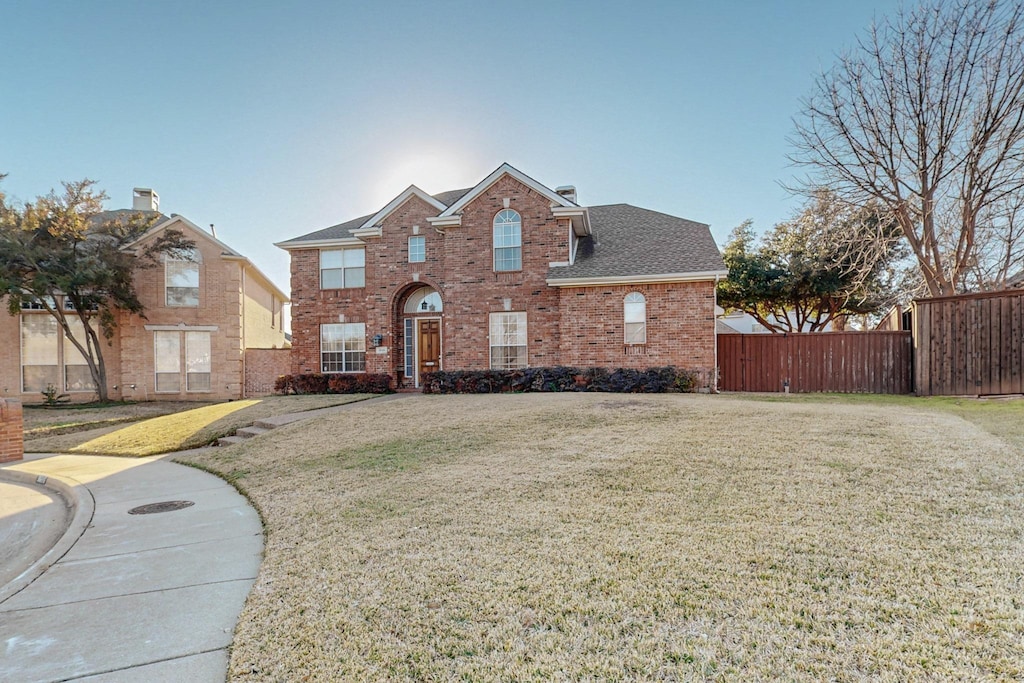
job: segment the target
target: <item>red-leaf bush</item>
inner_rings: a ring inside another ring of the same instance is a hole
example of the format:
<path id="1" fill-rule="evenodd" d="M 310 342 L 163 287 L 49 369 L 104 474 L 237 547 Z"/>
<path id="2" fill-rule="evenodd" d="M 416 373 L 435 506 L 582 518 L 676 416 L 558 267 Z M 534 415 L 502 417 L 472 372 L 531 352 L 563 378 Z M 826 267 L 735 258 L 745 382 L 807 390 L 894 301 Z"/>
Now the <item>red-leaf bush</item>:
<path id="1" fill-rule="evenodd" d="M 394 393 L 393 379 L 390 375 L 369 373 L 357 374 L 331 374 L 307 373 L 279 376 L 275 382 L 274 393 L 279 394 L 340 394 L 363 393 Z"/>
<path id="2" fill-rule="evenodd" d="M 578 391 L 629 393 L 662 393 L 670 391 L 693 392 L 698 389 L 698 374 L 693 371 L 671 367 L 650 368 L 641 370 L 622 368 L 611 370 L 604 368 L 580 368 L 557 366 L 506 370 L 486 370 L 440 371 L 424 375 L 422 379 L 423 392 L 437 394 L 522 392 L 555 392 Z"/>

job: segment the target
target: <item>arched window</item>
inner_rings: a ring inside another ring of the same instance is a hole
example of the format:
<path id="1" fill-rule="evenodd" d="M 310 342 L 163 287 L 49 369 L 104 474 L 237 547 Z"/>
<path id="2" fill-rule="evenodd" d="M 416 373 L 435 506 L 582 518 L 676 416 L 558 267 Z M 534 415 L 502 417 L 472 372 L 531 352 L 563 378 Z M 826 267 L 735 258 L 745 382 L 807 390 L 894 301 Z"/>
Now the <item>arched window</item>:
<path id="1" fill-rule="evenodd" d="M 628 345 L 646 344 L 646 301 L 644 296 L 636 291 L 626 295 L 624 302 L 624 343 Z"/>
<path id="2" fill-rule="evenodd" d="M 521 246 L 521 218 L 519 213 L 510 209 L 504 209 L 494 217 L 493 226 L 494 271 L 517 271 L 522 269 Z"/>
<path id="3" fill-rule="evenodd" d="M 404 312 L 409 314 L 438 312 L 442 311 L 442 301 L 438 292 L 429 286 L 425 286 L 420 288 L 411 294 L 407 300 L 404 307 Z"/>

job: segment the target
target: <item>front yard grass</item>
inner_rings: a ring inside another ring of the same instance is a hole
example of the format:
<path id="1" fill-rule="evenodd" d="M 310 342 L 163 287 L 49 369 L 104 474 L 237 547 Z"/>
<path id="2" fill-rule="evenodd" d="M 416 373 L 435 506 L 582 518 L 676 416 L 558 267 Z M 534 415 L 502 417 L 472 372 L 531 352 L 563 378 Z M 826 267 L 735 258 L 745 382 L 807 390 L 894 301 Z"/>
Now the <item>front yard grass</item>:
<path id="1" fill-rule="evenodd" d="M 35 438 L 26 437 L 25 447 L 28 452 L 60 452 L 128 456 L 145 456 L 204 446 L 243 427 L 265 418 L 284 413 L 306 411 L 366 399 L 368 395 L 353 394 L 348 395 L 269 396 L 264 398 L 235 401 L 206 405 L 148 419 L 125 426 L 116 425 L 93 430 Z"/>
<path id="2" fill-rule="evenodd" d="M 1006 680 L 1024 678 L 1024 542 L 1024 465 L 1020 448 L 955 415 L 923 406 L 851 401 L 774 400 L 688 395 L 537 394 L 484 396 L 415 396 L 281 429 L 239 445 L 186 456 L 181 460 L 219 472 L 248 493 L 267 522 L 265 559 L 237 627 L 229 671 L 231 680 L 916 680 Z M 1010 409 L 1020 424 L 1024 404 Z"/>
<path id="3" fill-rule="evenodd" d="M 133 422 L 149 418 L 196 408 L 209 404 L 193 402 L 157 401 L 151 402 L 112 402 L 105 404 L 92 403 L 84 404 L 66 404 L 56 407 L 49 407 L 38 405 L 26 405 L 24 409 L 24 427 L 26 439 L 33 439 L 64 434 Z"/>

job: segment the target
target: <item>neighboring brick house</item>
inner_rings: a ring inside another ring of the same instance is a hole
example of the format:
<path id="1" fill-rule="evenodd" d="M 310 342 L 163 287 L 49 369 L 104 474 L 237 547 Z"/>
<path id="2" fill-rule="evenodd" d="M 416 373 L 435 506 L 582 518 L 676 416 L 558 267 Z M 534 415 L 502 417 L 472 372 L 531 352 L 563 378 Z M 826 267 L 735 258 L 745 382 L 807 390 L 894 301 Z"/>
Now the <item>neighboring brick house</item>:
<path id="1" fill-rule="evenodd" d="M 252 262 L 182 216 L 158 214 L 158 197 L 150 189 L 135 190 L 134 209 L 104 212 L 96 220 L 116 220 L 118 216 L 140 211 L 157 213 L 159 222 L 131 247 L 142 246 L 170 227 L 180 230 L 195 243 L 195 259 L 190 261 L 165 260 L 161 266 L 136 271 L 135 286 L 146 316 L 120 314 L 115 336 L 103 349 L 110 398 L 132 400 L 216 400 L 241 398 L 244 394 L 246 350 L 286 347 L 281 308 L 289 300 Z M 19 316 L 0 313 L 0 387 L 5 397 L 40 403 L 42 389 L 51 384 L 77 402 L 94 399 L 93 383 L 83 357 L 65 337 L 55 319 L 37 304 L 24 306 Z"/>
<path id="2" fill-rule="evenodd" d="M 473 188 L 430 196 L 413 185 L 376 213 L 276 244 L 292 256 L 292 372 L 374 372 L 391 374 L 404 386 L 418 386 L 423 373 L 438 369 L 473 369 L 563 365 L 638 368 L 669 365 L 701 371 L 706 386 L 713 386 L 715 374 L 715 282 L 728 274 L 707 225 L 624 204 L 585 207 L 578 204 L 572 186 L 551 190 L 505 163 Z"/>

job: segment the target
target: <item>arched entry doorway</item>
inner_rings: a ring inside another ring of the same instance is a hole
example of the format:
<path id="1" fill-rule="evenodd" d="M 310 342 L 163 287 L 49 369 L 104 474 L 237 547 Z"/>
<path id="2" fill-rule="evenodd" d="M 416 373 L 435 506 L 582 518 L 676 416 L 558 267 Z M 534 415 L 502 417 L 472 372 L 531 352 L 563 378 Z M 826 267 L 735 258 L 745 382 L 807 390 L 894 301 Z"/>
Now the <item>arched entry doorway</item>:
<path id="1" fill-rule="evenodd" d="M 410 291 L 400 303 L 403 337 L 403 375 L 406 383 L 416 387 L 421 386 L 421 376 L 441 369 L 442 327 L 442 318 L 443 304 L 440 294 L 431 286 L 422 286 Z"/>

